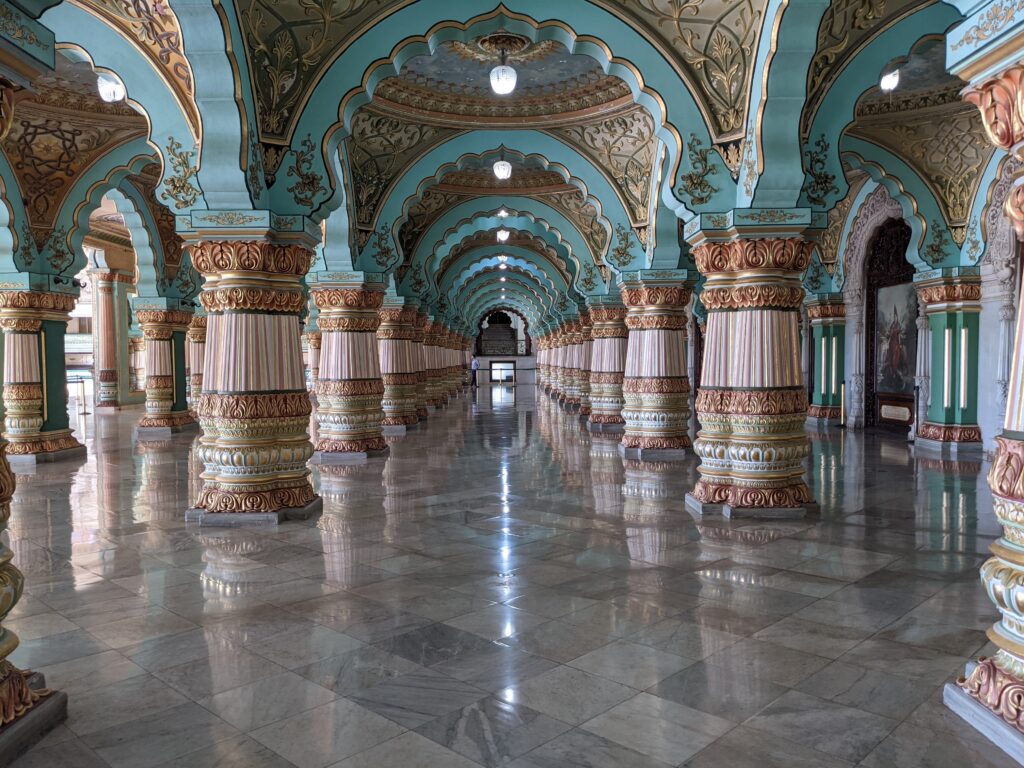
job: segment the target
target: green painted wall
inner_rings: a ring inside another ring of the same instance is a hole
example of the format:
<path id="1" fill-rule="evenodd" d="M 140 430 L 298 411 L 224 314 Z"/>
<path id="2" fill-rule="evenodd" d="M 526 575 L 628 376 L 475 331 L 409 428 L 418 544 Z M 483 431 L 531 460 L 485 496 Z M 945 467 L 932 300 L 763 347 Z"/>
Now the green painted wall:
<path id="1" fill-rule="evenodd" d="M 928 410 L 928 421 L 937 424 L 977 424 L 977 398 L 979 331 L 980 314 L 976 312 L 953 311 L 928 315 L 931 332 L 931 397 Z M 967 346 L 965 355 L 963 348 L 965 341 Z M 966 366 L 961 364 L 966 356 Z"/>
<path id="2" fill-rule="evenodd" d="M 185 342 L 186 332 L 175 331 L 172 337 L 172 346 L 174 381 L 174 401 L 172 407 L 172 412 L 182 412 L 187 410 L 186 383 L 186 367 Z"/>
<path id="3" fill-rule="evenodd" d="M 67 379 L 65 359 L 65 338 L 67 323 L 63 321 L 43 320 L 40 335 L 41 352 L 40 358 L 45 367 L 45 375 L 43 383 L 44 393 L 44 421 L 41 428 L 41 433 L 69 429 L 67 391 Z"/>
<path id="4" fill-rule="evenodd" d="M 811 394 L 811 403 L 820 406 L 839 407 L 841 403 L 842 384 L 844 380 L 845 342 L 845 324 L 812 324 L 813 352 L 813 386 Z"/>

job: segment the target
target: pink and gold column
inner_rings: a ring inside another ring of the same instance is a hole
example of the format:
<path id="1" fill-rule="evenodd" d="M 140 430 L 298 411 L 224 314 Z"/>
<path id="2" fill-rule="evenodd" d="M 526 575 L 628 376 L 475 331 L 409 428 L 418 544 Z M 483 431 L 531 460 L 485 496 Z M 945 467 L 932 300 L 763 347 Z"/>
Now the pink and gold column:
<path id="1" fill-rule="evenodd" d="M 999 613 L 998 620 L 986 631 L 997 652 L 968 665 L 964 677 L 944 688 L 944 701 L 951 709 L 1020 762 L 1024 762 L 1024 314 L 1018 310 L 1010 371 L 1006 412 L 1002 433 L 995 438 L 996 450 L 987 479 L 993 495 L 993 510 L 1002 528 L 1002 536 L 990 546 L 992 557 L 981 566 L 981 582 Z M 1024 161 L 1024 52 L 1020 33 L 998 37 L 999 44 L 1018 49 L 1013 54 L 999 50 L 1014 62 L 993 78 L 987 68 L 976 74 L 974 68 L 984 63 L 964 60 L 958 75 L 972 83 L 964 92 L 966 100 L 978 107 L 989 141 L 1008 152 L 1019 161 Z M 1004 207 L 1019 240 L 1024 242 L 1024 173 L 1015 178 Z M 942 358 L 945 331 L 952 323 L 930 315 L 934 372 L 936 368 L 935 357 Z M 966 289 L 936 289 L 934 298 L 967 298 Z M 935 408 L 943 406 L 944 393 L 932 383 L 932 398 L 941 400 L 929 409 L 930 418 Z M 970 373 L 961 366 L 961 377 Z M 969 44 L 963 54 L 970 54 Z"/>
<path id="2" fill-rule="evenodd" d="M 429 317 L 424 311 L 417 311 L 415 319 L 412 338 L 412 349 L 416 374 L 416 410 L 419 421 L 425 421 L 428 417 L 428 404 L 430 397 L 429 389 L 430 385 L 429 372 L 427 367 L 426 330 L 429 323 Z"/>
<path id="3" fill-rule="evenodd" d="M 696 406 L 701 428 L 695 445 L 701 478 L 687 500 L 688 508 L 699 514 L 723 512 L 727 516 L 803 516 L 813 503 L 804 475 L 803 462 L 810 448 L 804 427 L 808 406 L 807 391 L 801 375 L 799 312 L 805 295 L 800 278 L 808 266 L 814 244 L 801 238 L 801 226 L 743 230 L 704 231 L 688 234 L 699 271 L 707 278 L 700 298 L 708 313 L 701 387 Z M 753 212 L 771 220 L 809 220 L 809 211 Z"/>
<path id="4" fill-rule="evenodd" d="M 690 387 L 687 369 L 687 306 L 692 292 L 681 276 L 661 276 L 660 272 L 647 277 L 642 271 L 638 279 L 622 283 L 621 294 L 628 313 L 624 321 L 629 333 L 622 390 L 624 431 L 620 447 L 626 457 L 644 460 L 671 460 L 682 458 L 691 444 L 688 433 L 690 416 L 689 403 Z"/>
<path id="5" fill-rule="evenodd" d="M 90 274 L 95 291 L 95 303 L 96 329 L 94 335 L 96 378 L 95 407 L 100 408 L 117 408 L 122 405 L 120 393 L 121 381 L 120 371 L 122 367 L 119 352 L 127 333 L 127 328 L 118 328 L 119 314 L 115 303 L 118 299 L 125 301 L 117 288 L 132 285 L 134 281 L 131 275 L 94 269 Z M 123 346 L 127 354 L 127 344 Z"/>
<path id="6" fill-rule="evenodd" d="M 593 319 L 588 311 L 583 311 L 580 316 L 580 322 L 581 346 L 579 356 L 580 367 L 578 377 L 579 394 L 580 400 L 579 414 L 582 420 L 588 420 L 592 412 L 592 384 L 593 332 Z"/>
<path id="7" fill-rule="evenodd" d="M 76 297 L 68 294 L 28 291 L 1 291 L 0 296 L 0 326 L 4 332 L 3 397 L 5 412 L 3 437 L 9 442 L 6 453 L 12 460 L 21 463 L 53 460 L 64 457 L 85 455 L 85 448 L 73 437 L 68 418 L 64 339 L 69 314 L 75 305 Z"/>
<path id="8" fill-rule="evenodd" d="M 404 434 L 406 428 L 416 424 L 419 419 L 417 413 L 418 357 L 415 347 L 417 310 L 415 306 L 407 306 L 402 298 L 392 302 L 387 299 L 379 311 L 380 325 L 376 333 L 378 342 L 381 372 L 384 388 L 382 407 L 384 415 L 382 423 L 384 434 Z"/>
<path id="9" fill-rule="evenodd" d="M 384 416 L 382 405 L 385 389 L 382 377 L 377 332 L 381 322 L 380 312 L 384 298 L 384 284 L 375 282 L 315 287 L 312 292 L 319 314 L 318 323 L 322 336 L 319 378 L 316 388 L 318 433 L 315 461 L 326 464 L 362 461 L 388 450 L 382 431 Z"/>
<path id="10" fill-rule="evenodd" d="M 627 309 L 613 296 L 610 301 L 591 306 L 589 313 L 592 323 L 592 349 L 589 381 L 591 411 L 588 421 L 589 430 L 599 432 L 622 432 L 626 426 L 622 411 L 624 405 L 623 388 L 629 331 L 625 324 Z"/>
<path id="11" fill-rule="evenodd" d="M 185 335 L 193 318 L 192 313 L 178 310 L 160 309 L 137 309 L 136 314 L 146 342 L 146 354 L 145 413 L 138 423 L 137 433 L 140 439 L 163 439 L 187 426 L 196 423 L 188 410 L 185 392 L 185 342 Z"/>
<path id="12" fill-rule="evenodd" d="M 194 403 L 202 393 L 207 329 L 207 317 L 200 315 L 196 315 L 191 318 L 186 336 L 189 359 L 190 381 L 190 395 Z"/>
<path id="13" fill-rule="evenodd" d="M 320 509 L 321 501 L 311 486 L 308 462 L 313 453 L 308 431 L 311 406 L 303 375 L 299 322 L 305 299 L 301 280 L 311 266 L 313 251 L 304 244 L 270 242 L 266 240 L 200 241 L 191 245 L 193 265 L 206 278 L 200 299 L 207 313 L 207 333 L 202 390 L 195 407 L 203 432 L 198 453 L 203 463 L 202 488 L 186 519 L 203 523 L 275 522 L 283 517 L 307 517 Z"/>

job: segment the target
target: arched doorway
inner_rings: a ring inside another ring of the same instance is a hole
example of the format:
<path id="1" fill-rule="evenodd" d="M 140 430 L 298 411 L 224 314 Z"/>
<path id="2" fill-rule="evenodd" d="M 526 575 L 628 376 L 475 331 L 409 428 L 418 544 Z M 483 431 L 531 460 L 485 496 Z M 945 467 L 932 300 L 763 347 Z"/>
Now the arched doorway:
<path id="1" fill-rule="evenodd" d="M 865 425 L 904 431 L 914 422 L 914 381 L 917 353 L 917 299 L 913 284 L 914 268 L 905 258 L 912 230 L 903 219 L 890 219 L 878 228 L 869 246 L 866 264 L 865 347 Z"/>

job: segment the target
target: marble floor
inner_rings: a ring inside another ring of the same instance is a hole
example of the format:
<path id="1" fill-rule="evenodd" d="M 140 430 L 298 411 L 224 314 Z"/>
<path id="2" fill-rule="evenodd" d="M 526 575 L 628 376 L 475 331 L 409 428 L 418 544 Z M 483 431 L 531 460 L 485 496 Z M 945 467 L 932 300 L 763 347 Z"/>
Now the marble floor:
<path id="1" fill-rule="evenodd" d="M 188 433 L 159 444 L 133 441 L 134 411 L 84 418 L 89 457 L 19 474 L 9 535 L 27 587 L 8 624 L 22 639 L 13 661 L 41 671 L 70 697 L 69 719 L 15 764 L 20 768 L 282 768 L 365 767 L 664 768 L 997 767 L 1012 762 L 941 705 L 941 686 L 983 649 L 995 611 L 979 585 L 977 570 L 998 530 L 981 463 L 917 459 L 897 438 L 839 432 L 814 438 L 809 477 L 822 507 L 821 519 L 779 523 L 696 521 L 684 510 L 683 496 L 696 480 L 696 460 L 660 465 L 622 462 L 613 440 L 593 437 L 533 390 L 493 388 L 459 400 L 392 445 L 389 458 L 315 474 L 325 507 L 321 518 L 263 530 L 192 529 L 182 523 L 198 474 Z"/>

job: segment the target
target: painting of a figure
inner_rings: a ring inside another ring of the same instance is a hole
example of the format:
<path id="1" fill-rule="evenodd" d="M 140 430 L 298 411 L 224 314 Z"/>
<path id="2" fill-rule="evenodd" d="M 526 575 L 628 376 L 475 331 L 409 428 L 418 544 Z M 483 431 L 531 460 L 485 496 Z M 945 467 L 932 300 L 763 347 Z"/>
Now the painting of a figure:
<path id="1" fill-rule="evenodd" d="M 878 289 L 877 312 L 875 327 L 876 342 L 876 388 L 878 392 L 897 394 L 913 394 L 917 349 L 917 331 L 916 327 L 917 301 L 913 285 L 908 283 Z"/>

